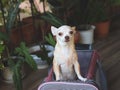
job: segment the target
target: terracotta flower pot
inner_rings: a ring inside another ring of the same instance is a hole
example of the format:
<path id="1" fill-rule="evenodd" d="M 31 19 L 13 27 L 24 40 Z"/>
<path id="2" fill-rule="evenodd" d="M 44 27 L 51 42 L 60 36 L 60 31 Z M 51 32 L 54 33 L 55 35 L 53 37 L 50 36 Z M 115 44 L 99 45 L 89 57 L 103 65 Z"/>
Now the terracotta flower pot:
<path id="1" fill-rule="evenodd" d="M 95 38 L 99 38 L 100 39 L 104 38 L 108 36 L 109 32 L 110 21 L 106 21 L 104 22 L 100 22 L 95 24 L 96 28 L 95 33 Z"/>
<path id="2" fill-rule="evenodd" d="M 74 38 L 74 43 L 79 43 L 80 39 L 80 35 L 79 31 L 76 31 Z"/>

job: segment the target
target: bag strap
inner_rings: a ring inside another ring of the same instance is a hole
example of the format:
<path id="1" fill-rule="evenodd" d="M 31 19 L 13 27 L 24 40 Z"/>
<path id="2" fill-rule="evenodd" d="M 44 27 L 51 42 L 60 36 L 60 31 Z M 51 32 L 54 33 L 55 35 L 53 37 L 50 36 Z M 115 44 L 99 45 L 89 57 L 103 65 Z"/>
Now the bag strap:
<path id="1" fill-rule="evenodd" d="M 53 77 L 54 76 L 53 73 L 53 67 L 51 67 L 48 73 L 48 76 L 44 79 L 44 83 L 45 82 L 53 81 L 54 80 Z"/>
<path id="2" fill-rule="evenodd" d="M 101 65 L 100 61 L 98 59 L 97 63 L 98 69 L 99 74 L 98 74 L 100 78 L 99 82 L 100 80 L 100 86 L 102 90 L 108 90 L 107 86 L 107 82 L 105 74 Z"/>
<path id="3" fill-rule="evenodd" d="M 88 72 L 87 77 L 88 79 L 92 79 L 94 77 L 96 68 L 97 61 L 99 57 L 98 53 L 96 53 L 98 52 L 94 50 L 92 54 L 90 63 Z"/>

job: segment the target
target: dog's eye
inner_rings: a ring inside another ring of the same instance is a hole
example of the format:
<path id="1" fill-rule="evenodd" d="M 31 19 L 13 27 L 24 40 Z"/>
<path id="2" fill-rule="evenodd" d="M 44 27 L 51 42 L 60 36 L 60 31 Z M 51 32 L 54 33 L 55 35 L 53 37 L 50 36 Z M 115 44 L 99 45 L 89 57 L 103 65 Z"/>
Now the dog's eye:
<path id="1" fill-rule="evenodd" d="M 58 33 L 59 36 L 63 36 L 62 35 L 61 31 L 60 33 Z"/>
<path id="2" fill-rule="evenodd" d="M 68 32 L 71 34 L 73 34 L 73 31 Z"/>

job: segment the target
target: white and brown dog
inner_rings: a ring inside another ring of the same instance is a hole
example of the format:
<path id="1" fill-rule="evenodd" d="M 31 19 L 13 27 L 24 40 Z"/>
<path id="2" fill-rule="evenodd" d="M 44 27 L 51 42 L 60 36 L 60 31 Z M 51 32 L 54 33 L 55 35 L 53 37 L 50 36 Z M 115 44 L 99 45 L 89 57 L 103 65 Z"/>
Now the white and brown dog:
<path id="1" fill-rule="evenodd" d="M 53 70 L 55 74 L 56 78 L 56 80 L 74 80 L 76 76 L 82 81 L 86 81 L 86 78 L 83 78 L 80 73 L 80 66 L 78 62 L 78 58 L 77 53 L 75 49 L 74 40 L 74 35 L 76 31 L 75 32 L 75 27 L 71 27 L 66 25 L 64 25 L 62 26 L 58 28 L 57 28 L 53 26 L 51 28 L 52 33 L 55 37 L 56 35 L 56 44 L 54 53 L 53 66 Z"/>

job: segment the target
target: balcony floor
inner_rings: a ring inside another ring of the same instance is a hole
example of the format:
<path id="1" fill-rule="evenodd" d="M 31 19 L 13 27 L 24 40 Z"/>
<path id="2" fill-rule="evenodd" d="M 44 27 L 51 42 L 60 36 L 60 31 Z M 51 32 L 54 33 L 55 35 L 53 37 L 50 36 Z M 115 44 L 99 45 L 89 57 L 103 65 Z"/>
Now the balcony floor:
<path id="1" fill-rule="evenodd" d="M 107 78 L 108 86 L 108 90 L 120 90 L 120 69 L 119 71 L 120 67 L 120 18 L 115 18 L 115 19 L 112 24 L 110 30 L 111 28 L 109 36 L 103 40 L 96 40 L 94 44 L 94 48 L 100 53 L 101 61 L 102 59 L 102 64 L 106 74 Z"/>

